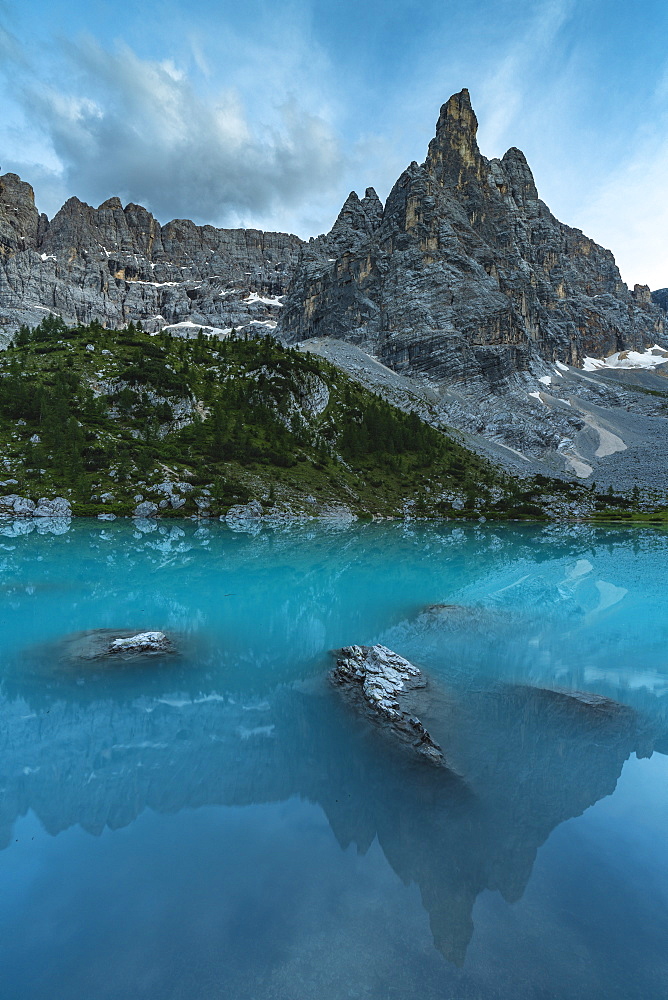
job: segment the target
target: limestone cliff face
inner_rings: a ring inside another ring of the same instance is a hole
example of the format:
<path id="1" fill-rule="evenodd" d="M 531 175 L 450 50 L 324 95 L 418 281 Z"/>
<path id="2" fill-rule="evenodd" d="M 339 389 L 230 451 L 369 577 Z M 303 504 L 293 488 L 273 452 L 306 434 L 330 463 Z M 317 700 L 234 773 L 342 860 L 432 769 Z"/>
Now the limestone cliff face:
<path id="1" fill-rule="evenodd" d="M 602 356 L 624 348 L 640 348 L 662 337 L 665 323 L 661 294 L 638 285 L 631 292 L 622 281 L 611 253 L 555 219 L 539 196 L 524 155 L 513 147 L 500 159 L 487 160 L 478 150 L 476 118 L 466 89 L 444 104 L 424 164 L 412 163 L 397 181 L 384 207 L 371 187 L 362 199 L 351 192 L 329 234 L 305 243 L 289 234 L 215 228 L 177 219 L 163 226 L 143 207 L 111 198 L 96 209 L 72 197 L 51 222 L 36 210 L 32 188 L 12 173 L 0 177 L 0 347 L 21 323 L 35 324 L 51 311 L 73 324 L 97 320 L 110 327 L 140 320 L 149 331 L 180 323 L 184 334 L 201 326 L 223 330 L 256 325 L 282 333 L 289 342 L 325 335 L 358 344 L 395 370 L 451 383 L 483 382 L 497 388 L 515 373 L 531 370 L 536 360 L 579 364 L 586 354 Z M 289 292 L 284 308 L 277 299 Z"/>
<path id="2" fill-rule="evenodd" d="M 664 316 L 643 286 L 630 291 L 622 281 L 612 254 L 576 230 L 561 224 L 539 198 L 531 171 L 522 152 L 512 147 L 501 159 L 487 160 L 479 151 L 476 137 L 477 121 L 466 89 L 444 104 L 424 164 L 412 163 L 396 183 L 381 214 L 373 191 L 361 202 L 351 193 L 331 233 L 304 246 L 282 317 L 281 330 L 290 341 L 322 336 L 342 338 L 369 350 L 393 369 L 455 381 L 481 375 L 492 384 L 529 367 L 533 358 L 577 364 L 587 354 L 602 356 L 627 347 L 642 347 L 663 334 Z"/>
<path id="3" fill-rule="evenodd" d="M 302 240 L 288 234 L 198 226 L 187 220 L 176 220 L 163 226 L 144 208 L 131 203 L 124 208 L 118 198 L 110 198 L 96 209 L 71 197 L 50 223 L 35 207 L 32 188 L 11 173 L 0 178 L 0 340 L 13 332 L 21 323 L 36 324 L 49 312 L 61 314 L 68 323 L 86 323 L 96 319 L 106 326 L 122 326 L 131 320 L 142 322 L 151 332 L 170 324 L 186 323 L 227 329 L 259 324 L 274 329 L 281 304 L 274 300 L 286 291 Z"/>
<path id="4" fill-rule="evenodd" d="M 0 261 L 17 252 L 36 247 L 48 224 L 46 216 L 40 215 L 35 206 L 34 193 L 32 187 L 20 179 L 16 174 L 8 173 L 0 178 Z"/>
<path id="5" fill-rule="evenodd" d="M 652 301 L 665 311 L 668 311 L 668 288 L 662 288 L 651 293 L 651 297 Z"/>

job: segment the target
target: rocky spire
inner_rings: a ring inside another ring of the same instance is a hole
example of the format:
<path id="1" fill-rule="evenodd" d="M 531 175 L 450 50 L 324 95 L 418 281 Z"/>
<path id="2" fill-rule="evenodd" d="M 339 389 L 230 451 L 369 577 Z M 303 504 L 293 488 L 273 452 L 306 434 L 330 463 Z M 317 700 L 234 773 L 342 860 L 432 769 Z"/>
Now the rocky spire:
<path id="1" fill-rule="evenodd" d="M 373 188 L 367 188 L 364 198 L 360 200 L 356 192 L 352 191 L 347 198 L 331 230 L 326 239 L 331 252 L 338 252 L 339 247 L 345 248 L 371 236 L 380 224 L 383 213 L 383 207 L 378 196 Z"/>
<path id="2" fill-rule="evenodd" d="M 362 232 L 369 234 L 377 228 L 383 211 L 382 204 L 373 188 L 367 188 L 364 199 L 360 200 L 355 191 L 351 192 L 344 203 L 336 220 L 330 234 L 335 236 L 345 231 Z"/>
<path id="3" fill-rule="evenodd" d="M 436 134 L 430 143 L 426 163 L 427 170 L 444 186 L 461 188 L 472 178 L 481 179 L 483 162 L 477 143 L 476 135 L 478 124 L 476 116 L 472 108 L 468 90 L 465 89 L 454 95 L 442 106 L 436 128 Z"/>
<path id="4" fill-rule="evenodd" d="M 510 193 L 517 204 L 526 208 L 530 202 L 537 202 L 538 194 L 533 175 L 523 152 L 515 147 L 511 147 L 504 155 L 501 162 L 509 182 Z"/>
<path id="5" fill-rule="evenodd" d="M 373 187 L 368 187 L 365 192 L 365 196 L 360 203 L 368 219 L 372 229 L 375 230 L 381 224 L 383 213 L 383 205 Z"/>

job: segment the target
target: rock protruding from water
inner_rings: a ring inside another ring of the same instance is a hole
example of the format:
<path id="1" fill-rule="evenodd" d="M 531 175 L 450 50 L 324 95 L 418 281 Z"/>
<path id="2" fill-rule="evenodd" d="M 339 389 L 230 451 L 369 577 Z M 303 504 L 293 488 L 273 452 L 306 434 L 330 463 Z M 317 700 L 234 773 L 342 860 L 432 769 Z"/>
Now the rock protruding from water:
<path id="1" fill-rule="evenodd" d="M 123 661 L 128 660 L 137 661 L 160 654 L 172 654 L 180 652 L 181 643 L 175 641 L 173 637 L 157 630 L 134 631 L 129 629 L 114 629 L 103 628 L 89 630 L 66 636 L 52 647 L 49 656 L 50 661 L 54 659 L 63 664 L 77 667 L 86 662 Z"/>
<path id="2" fill-rule="evenodd" d="M 405 742 L 409 743 L 418 753 L 433 763 L 441 765 L 446 764 L 443 753 L 418 718 L 410 714 L 402 705 L 402 697 L 410 691 L 427 686 L 427 681 L 420 669 L 398 654 L 382 645 L 366 646 L 353 645 L 337 651 L 337 661 L 331 675 L 334 682 L 342 687 L 348 697 Z"/>
<path id="3" fill-rule="evenodd" d="M 171 645 L 166 635 L 160 631 L 149 631 L 136 634 L 132 636 L 113 639 L 109 646 L 109 652 L 113 654 L 121 652 L 138 653 L 164 652 L 170 649 Z"/>

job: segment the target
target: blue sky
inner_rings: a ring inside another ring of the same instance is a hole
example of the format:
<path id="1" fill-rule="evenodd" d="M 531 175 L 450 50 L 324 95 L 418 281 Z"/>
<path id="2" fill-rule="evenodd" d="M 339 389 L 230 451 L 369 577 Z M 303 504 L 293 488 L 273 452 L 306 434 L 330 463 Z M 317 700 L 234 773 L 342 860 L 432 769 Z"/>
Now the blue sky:
<path id="1" fill-rule="evenodd" d="M 383 199 L 406 164 L 423 160 L 441 104 L 454 92 L 468 86 L 480 124 L 479 143 L 486 156 L 499 156 L 512 144 L 525 151 L 541 194 L 556 215 L 614 251 L 626 281 L 668 285 L 668 4 L 663 0 L 438 0 L 354 3 L 350 0 L 235 0 L 138 0 L 126 5 L 107 0 L 0 0 L 0 172 L 15 171 L 33 184 L 39 207 L 50 215 L 73 193 L 95 205 L 113 194 L 148 206 L 162 222 L 178 216 L 216 224 L 290 230 L 307 237 L 328 229 L 348 191 L 374 185 Z"/>

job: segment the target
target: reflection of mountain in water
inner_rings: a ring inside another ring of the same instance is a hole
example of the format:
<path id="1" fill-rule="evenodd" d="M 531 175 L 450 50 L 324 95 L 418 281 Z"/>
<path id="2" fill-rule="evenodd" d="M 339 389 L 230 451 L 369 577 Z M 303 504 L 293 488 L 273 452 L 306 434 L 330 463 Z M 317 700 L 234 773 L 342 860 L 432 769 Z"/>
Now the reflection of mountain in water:
<path id="1" fill-rule="evenodd" d="M 342 848 L 353 842 L 364 853 L 376 836 L 392 868 L 404 882 L 416 881 L 429 914 L 435 944 L 449 960 L 462 963 L 473 930 L 472 911 L 477 896 L 483 889 L 498 889 L 508 901 L 518 900 L 527 884 L 537 849 L 556 826 L 612 792 L 626 758 L 638 747 L 651 752 L 652 732 L 639 732 L 634 711 L 591 708 L 563 696 L 519 686 L 490 687 L 435 696 L 428 723 L 462 778 L 413 764 L 339 702 L 336 693 L 323 684 L 309 688 L 281 687 L 266 701 L 238 700 L 222 694 L 182 697 L 163 695 L 122 703 L 112 697 L 55 700 L 37 713 L 20 697 L 5 705 L 5 722 L 0 740 L 0 781 L 4 789 L 0 809 L 0 841 L 7 846 L 15 819 L 32 808 L 52 835 L 78 822 L 92 834 L 129 824 L 145 807 L 164 813 L 211 804 L 240 805 L 280 801 L 296 794 L 321 805 Z"/>
<path id="2" fill-rule="evenodd" d="M 321 805 L 339 843 L 365 851 L 376 837 L 397 876 L 419 885 L 437 946 L 450 960 L 461 962 L 471 937 L 474 900 L 485 889 L 498 889 L 509 902 L 523 895 L 538 848 L 556 826 L 611 793 L 630 753 L 668 752 L 668 714 L 660 692 L 665 636 L 656 620 L 665 554 L 661 537 L 640 533 L 613 534 L 588 528 L 359 526 L 345 533 L 315 529 L 263 531 L 255 538 L 195 525 L 105 526 L 78 523 L 63 535 L 6 535 L 0 557 L 6 630 L 3 636 L 3 724 L 0 735 L 0 844 L 7 846 L 15 819 L 32 808 L 52 835 L 78 823 L 94 834 L 127 825 L 147 807 L 163 813 L 205 805 L 239 805 L 280 801 L 296 794 Z M 462 779 L 414 764 L 342 705 L 334 691 L 314 679 L 293 687 L 292 682 L 326 669 L 324 649 L 380 639 L 445 682 L 445 692 L 418 712 Z M 24 647 L 51 641 L 54 631 L 120 626 L 132 628 L 158 627 L 188 636 L 186 655 L 143 675 L 73 677 Z M 553 686 L 556 677 L 565 687 L 595 690 L 628 701 L 636 710 L 603 711 L 527 685 Z M 415 614 L 428 600 L 465 603 L 457 614 Z M 628 649 L 641 649 L 643 685 L 631 687 L 642 676 L 629 668 Z M 636 583 L 636 547 L 654 591 Z"/>

